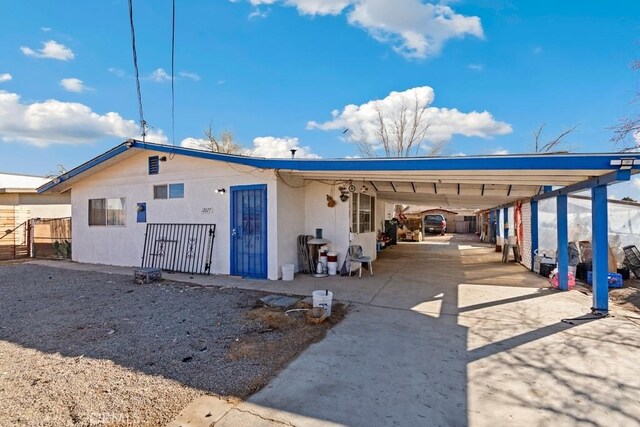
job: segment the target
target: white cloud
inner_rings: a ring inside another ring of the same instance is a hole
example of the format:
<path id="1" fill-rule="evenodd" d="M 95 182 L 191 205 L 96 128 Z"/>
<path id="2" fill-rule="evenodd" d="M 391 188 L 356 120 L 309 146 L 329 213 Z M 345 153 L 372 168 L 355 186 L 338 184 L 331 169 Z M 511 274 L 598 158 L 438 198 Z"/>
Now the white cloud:
<path id="1" fill-rule="evenodd" d="M 484 70 L 484 64 L 478 64 L 472 63 L 467 65 L 467 68 L 471 69 L 471 70 L 480 72 Z"/>
<path id="2" fill-rule="evenodd" d="M 264 18 L 268 17 L 270 13 L 270 9 L 262 9 L 258 7 L 257 7 L 252 10 L 252 12 L 248 15 L 248 19 L 260 18 Z"/>
<path id="3" fill-rule="evenodd" d="M 182 71 L 178 74 L 182 77 L 190 79 L 195 81 L 199 81 L 202 79 L 201 78 L 197 73 L 191 72 Z"/>
<path id="4" fill-rule="evenodd" d="M 319 158 L 319 156 L 311 152 L 310 147 L 306 146 L 300 146 L 298 138 L 290 137 L 279 138 L 277 137 L 268 136 L 264 137 L 258 137 L 253 140 L 254 149 L 252 151 L 251 155 L 256 157 L 277 158 L 291 158 L 291 149 L 297 149 L 295 156 L 297 158 Z"/>
<path id="5" fill-rule="evenodd" d="M 65 78 L 60 81 L 60 85 L 67 91 L 71 92 L 80 93 L 85 92 L 83 91 L 92 89 L 83 84 L 82 80 L 75 78 Z"/>
<path id="6" fill-rule="evenodd" d="M 298 138 L 290 137 L 278 138 L 280 137 L 265 136 L 267 137 L 258 137 L 253 140 L 253 148 L 249 148 L 240 154 L 249 156 L 271 158 L 291 158 L 291 149 L 297 149 L 295 158 L 319 158 L 319 156 L 311 152 L 310 146 L 300 146 Z M 188 137 L 181 141 L 180 146 L 187 148 L 202 149 L 202 145 L 208 143 L 204 139 Z"/>
<path id="7" fill-rule="evenodd" d="M 509 154 L 509 151 L 505 149 L 501 148 L 498 148 L 491 152 L 492 155 L 505 155 Z"/>
<path id="8" fill-rule="evenodd" d="M 153 81 L 158 82 L 162 82 L 169 81 L 171 80 L 171 76 L 162 68 L 159 68 L 154 71 L 151 74 L 148 78 Z"/>
<path id="9" fill-rule="evenodd" d="M 53 29 L 49 27 L 41 27 L 41 31 L 45 32 L 49 32 Z"/>
<path id="10" fill-rule="evenodd" d="M 373 100 L 360 105 L 351 104 L 344 107 L 342 111 L 334 110 L 332 113 L 333 119 L 323 123 L 312 121 L 308 122 L 307 129 L 334 130 L 350 130 L 345 134 L 348 141 L 361 141 L 371 145 L 375 149 L 379 149 L 378 126 L 379 122 L 378 111 L 382 112 L 389 133 L 393 128 L 392 120 L 402 108 L 406 108 L 407 113 L 410 117 L 416 109 L 425 109 L 422 123 L 429 125 L 425 133 L 425 141 L 430 142 L 448 141 L 456 134 L 472 137 L 488 138 L 494 135 L 500 135 L 512 132 L 511 126 L 504 122 L 496 121 L 488 111 L 464 113 L 456 109 L 430 107 L 435 97 L 432 87 L 424 86 L 410 89 L 403 92 L 392 92 L 382 100 Z"/>
<path id="11" fill-rule="evenodd" d="M 50 39 L 49 41 L 43 43 L 43 47 L 37 51 L 25 46 L 20 47 L 21 51 L 26 55 L 38 58 L 47 58 L 61 60 L 65 61 L 73 59 L 75 56 L 71 49 Z"/>
<path id="12" fill-rule="evenodd" d="M 4 91 L 0 91 L 0 139 L 6 142 L 21 142 L 43 147 L 53 144 L 81 144 L 94 142 L 103 138 L 112 137 L 123 139 L 134 137 L 139 137 L 139 127 L 133 120 L 126 120 L 117 113 L 113 112 L 98 114 L 82 103 L 62 102 L 54 99 L 50 99 L 42 102 L 22 103 L 18 94 Z M 167 140 L 161 131 L 153 131 L 148 137 L 148 141 L 163 143 Z"/>
<path id="13" fill-rule="evenodd" d="M 110 73 L 115 75 L 119 77 L 124 77 L 125 75 L 125 71 L 121 69 L 113 67 L 110 67 L 108 70 Z"/>
<path id="14" fill-rule="evenodd" d="M 6 82 L 12 80 L 13 76 L 11 74 L 7 73 L 2 73 L 4 74 L 0 74 L 0 83 Z"/>
<path id="15" fill-rule="evenodd" d="M 484 37 L 480 18 L 476 16 L 465 16 L 457 13 L 448 5 L 443 2 L 436 4 L 426 3 L 420 0 L 249 0 L 253 6 L 279 4 L 295 7 L 301 15 L 337 15 L 345 13 L 348 23 L 362 28 L 378 41 L 391 44 L 396 52 L 408 58 L 423 58 L 438 54 L 447 40 L 471 35 L 480 38 Z"/>
<path id="16" fill-rule="evenodd" d="M 226 82 L 226 80 L 218 80 L 217 83 L 219 85 L 224 85 Z"/>

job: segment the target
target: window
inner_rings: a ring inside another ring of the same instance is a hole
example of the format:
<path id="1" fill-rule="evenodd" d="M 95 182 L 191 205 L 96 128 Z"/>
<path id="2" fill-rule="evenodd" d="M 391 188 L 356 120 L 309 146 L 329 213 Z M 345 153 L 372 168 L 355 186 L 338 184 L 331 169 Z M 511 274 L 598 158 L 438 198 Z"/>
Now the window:
<path id="1" fill-rule="evenodd" d="M 169 198 L 173 199 L 174 198 L 184 198 L 184 184 L 182 183 L 179 183 L 175 184 L 169 184 Z"/>
<path id="2" fill-rule="evenodd" d="M 167 185 L 166 184 L 164 185 L 154 185 L 153 189 L 154 195 L 153 194 L 154 199 L 167 199 L 168 197 Z"/>
<path id="3" fill-rule="evenodd" d="M 148 174 L 150 175 L 154 175 L 159 173 L 159 156 L 150 156 L 148 159 Z"/>
<path id="4" fill-rule="evenodd" d="M 351 214 L 351 231 L 359 233 L 375 232 L 375 198 L 366 194 L 358 193 L 352 193 Z"/>
<path id="5" fill-rule="evenodd" d="M 89 226 L 102 226 L 125 225 L 125 198 L 120 198 L 106 199 L 89 199 Z"/>
<path id="6" fill-rule="evenodd" d="M 171 199 L 184 198 L 184 183 L 176 183 L 172 184 L 154 185 L 153 190 L 153 195 L 154 199 Z"/>

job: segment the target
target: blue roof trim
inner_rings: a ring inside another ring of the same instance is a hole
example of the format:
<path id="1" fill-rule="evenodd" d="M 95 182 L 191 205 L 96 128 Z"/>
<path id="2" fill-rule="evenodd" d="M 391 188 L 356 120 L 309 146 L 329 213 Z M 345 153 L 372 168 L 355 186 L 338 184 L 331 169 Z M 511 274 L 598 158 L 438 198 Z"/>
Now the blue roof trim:
<path id="1" fill-rule="evenodd" d="M 37 189 L 37 193 L 43 193 L 64 182 L 112 158 L 128 150 L 129 148 L 126 143 L 122 143 L 114 148 L 75 168 L 45 184 Z"/>
<path id="2" fill-rule="evenodd" d="M 217 160 L 265 169 L 281 169 L 303 171 L 388 171 L 411 170 L 516 170 L 520 169 L 539 170 L 613 170 L 618 167 L 610 165 L 611 160 L 618 160 L 622 158 L 639 159 L 639 164 L 633 165 L 633 169 L 640 169 L 640 156 L 631 154 L 588 154 L 530 155 L 466 157 L 380 158 L 365 159 L 361 158 L 351 159 L 269 159 L 208 152 L 180 147 L 175 147 L 167 145 L 144 143 L 135 141 L 133 147 L 206 159 Z"/>
<path id="3" fill-rule="evenodd" d="M 505 170 L 593 170 L 612 171 L 620 167 L 611 165 L 611 161 L 626 158 L 636 159 L 633 169 L 640 169 L 640 155 L 624 153 L 598 154 L 559 154 L 496 156 L 409 158 L 337 159 L 268 159 L 210 152 L 174 146 L 130 140 L 121 144 L 38 188 L 39 193 L 45 192 L 78 175 L 132 148 L 175 154 L 198 158 L 221 161 L 264 169 L 279 169 L 299 171 L 422 171 L 434 171 Z"/>

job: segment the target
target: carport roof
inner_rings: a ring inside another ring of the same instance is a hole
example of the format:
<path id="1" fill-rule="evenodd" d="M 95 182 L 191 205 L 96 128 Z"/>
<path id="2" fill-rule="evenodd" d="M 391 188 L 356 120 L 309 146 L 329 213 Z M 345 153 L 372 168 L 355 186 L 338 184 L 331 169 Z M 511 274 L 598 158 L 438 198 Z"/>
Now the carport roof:
<path id="1" fill-rule="evenodd" d="M 390 201 L 409 203 L 421 203 L 444 207 L 448 206 L 462 208 L 487 208 L 534 196 L 545 186 L 565 187 L 624 168 L 634 171 L 640 168 L 640 154 L 627 153 L 571 154 L 566 153 L 448 157 L 317 159 L 271 159 L 216 153 L 174 146 L 129 140 L 60 176 L 39 188 L 38 192 L 61 192 L 69 190 L 74 182 L 144 150 L 220 161 L 257 168 L 278 170 L 286 181 L 287 175 L 305 178 L 332 181 L 352 181 L 358 185 L 365 185 L 376 191 L 379 198 Z"/>

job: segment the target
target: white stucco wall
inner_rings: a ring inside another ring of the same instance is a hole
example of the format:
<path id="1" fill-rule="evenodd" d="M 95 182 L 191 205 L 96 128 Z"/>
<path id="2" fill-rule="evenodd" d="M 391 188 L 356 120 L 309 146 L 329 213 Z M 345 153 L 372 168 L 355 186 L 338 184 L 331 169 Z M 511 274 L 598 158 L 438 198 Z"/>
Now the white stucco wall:
<path id="1" fill-rule="evenodd" d="M 285 177 L 286 182 L 279 181 L 277 187 L 277 209 L 278 239 L 278 277 L 282 276 L 280 268 L 283 264 L 294 264 L 296 272 L 301 270 L 298 264 L 297 249 L 297 239 L 298 235 L 305 234 L 305 212 L 304 208 L 305 200 L 305 195 L 304 180 L 290 177 Z"/>
<path id="2" fill-rule="evenodd" d="M 147 223 L 173 223 L 216 224 L 211 273 L 217 274 L 230 274 L 230 185 L 267 184 L 268 260 L 268 279 L 277 279 L 279 272 L 277 221 L 277 186 L 273 171 L 262 171 L 238 165 L 177 155 L 171 159 L 160 163 L 160 174 L 148 176 L 148 156 L 165 154 L 145 151 L 75 183 L 72 188 L 73 245 L 73 260 L 79 262 L 134 266 L 140 265 L 143 249 L 146 224 L 136 222 L 136 204 L 144 201 L 147 205 Z M 88 226 L 88 200 L 95 198 L 120 198 L 126 198 L 126 222 L 124 226 Z M 153 200 L 153 184 L 184 183 L 184 199 Z M 226 194 L 214 193 L 217 188 L 226 188 Z M 212 208 L 210 212 L 202 209 Z"/>
<path id="3" fill-rule="evenodd" d="M 356 233 L 350 233 L 350 215 L 351 197 L 345 202 L 340 201 L 337 187 L 318 182 L 311 182 L 306 186 L 305 197 L 305 224 L 306 234 L 315 235 L 315 228 L 323 228 L 323 237 L 331 241 L 329 245 L 330 250 L 338 252 L 338 265 L 341 266 L 350 244 L 358 244 L 362 246 L 364 255 L 376 258 L 376 233 L 374 232 L 360 234 Z M 326 194 L 332 195 L 337 205 L 331 208 L 327 206 Z M 376 196 L 371 190 L 368 194 Z M 376 225 L 380 218 L 376 217 Z"/>

